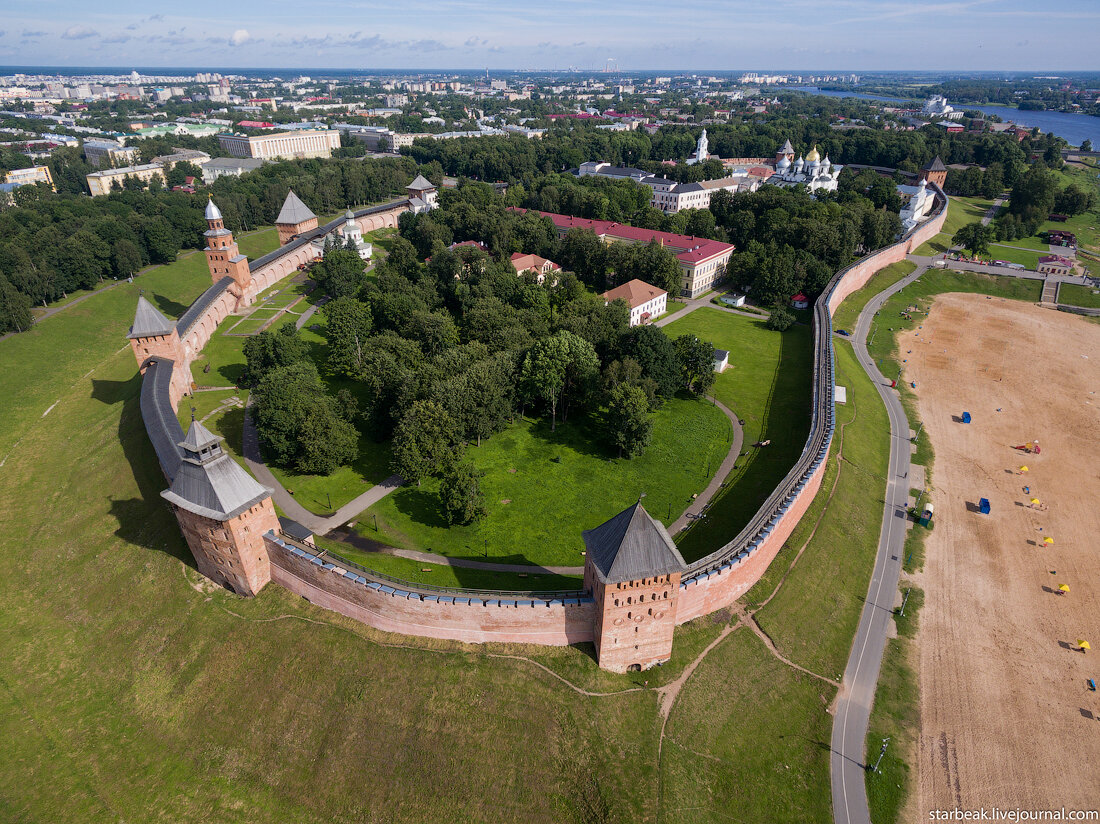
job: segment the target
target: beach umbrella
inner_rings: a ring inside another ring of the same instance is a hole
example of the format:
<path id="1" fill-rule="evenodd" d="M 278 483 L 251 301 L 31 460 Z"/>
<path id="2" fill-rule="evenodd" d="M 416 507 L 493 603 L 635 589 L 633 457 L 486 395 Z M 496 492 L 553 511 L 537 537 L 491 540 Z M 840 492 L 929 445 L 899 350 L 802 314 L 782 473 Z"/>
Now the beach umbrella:
<path id="1" fill-rule="evenodd" d="M 1036 505 L 1040 504 L 1040 500 L 1036 498 L 1032 498 L 1030 501 L 1032 505 L 1033 504 Z"/>
<path id="2" fill-rule="evenodd" d="M 1088 641 L 1081 639 L 1077 639 L 1077 646 L 1083 650 L 1087 650 L 1092 649 Z"/>
<path id="3" fill-rule="evenodd" d="M 1044 543 L 1048 545 L 1050 545 L 1054 544 L 1054 540 L 1052 537 L 1048 536 L 1044 538 Z"/>
<path id="4" fill-rule="evenodd" d="M 1063 584 L 1059 586 L 1059 590 L 1064 593 L 1068 593 L 1070 591 L 1070 587 L 1066 584 Z"/>

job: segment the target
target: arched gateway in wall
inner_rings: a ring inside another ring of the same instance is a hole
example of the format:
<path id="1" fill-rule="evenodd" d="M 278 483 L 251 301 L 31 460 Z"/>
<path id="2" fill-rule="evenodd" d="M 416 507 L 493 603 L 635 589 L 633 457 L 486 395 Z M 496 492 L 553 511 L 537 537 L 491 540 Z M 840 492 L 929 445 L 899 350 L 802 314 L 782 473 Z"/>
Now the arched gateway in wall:
<path id="1" fill-rule="evenodd" d="M 725 546 L 695 563 L 686 564 L 663 526 L 638 503 L 583 534 L 587 548 L 582 591 L 563 593 L 488 593 L 410 585 L 362 569 L 284 534 L 272 505 L 271 494 L 220 448 L 220 439 L 193 419 L 185 434 L 176 417 L 179 400 L 192 389 L 190 365 L 224 317 L 252 304 L 258 294 L 311 258 L 312 240 L 340 226 L 342 219 L 300 233 L 280 248 L 250 264 L 240 252 L 215 203 L 207 204 L 206 254 L 213 283 L 175 323 L 140 296 L 129 340 L 142 374 L 141 413 L 169 487 L 161 493 L 177 517 L 200 573 L 241 595 L 254 595 L 272 581 L 320 605 L 386 631 L 472 642 L 500 641 L 557 645 L 594 641 L 600 666 L 618 672 L 647 668 L 670 659 L 675 626 L 729 605 L 759 579 L 809 505 L 821 483 L 834 424 L 831 313 L 845 296 L 865 284 L 874 272 L 899 259 L 941 230 L 946 214 L 946 198 L 936 186 L 937 207 L 930 219 L 895 243 L 839 272 L 815 304 L 813 406 L 810 436 L 803 455 L 744 530 Z M 394 225 L 402 212 L 434 207 L 435 188 L 420 176 L 407 190 L 410 198 L 354 213 L 363 230 Z M 287 218 L 309 223 L 297 204 Z"/>

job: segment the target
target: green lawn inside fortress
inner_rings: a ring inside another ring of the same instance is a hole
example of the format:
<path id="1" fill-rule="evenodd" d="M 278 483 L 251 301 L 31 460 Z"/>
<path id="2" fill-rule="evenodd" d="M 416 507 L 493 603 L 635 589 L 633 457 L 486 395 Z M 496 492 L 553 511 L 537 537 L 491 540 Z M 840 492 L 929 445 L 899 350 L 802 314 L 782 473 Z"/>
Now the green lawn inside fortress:
<path id="1" fill-rule="evenodd" d="M 718 377 L 713 390 L 715 397 L 744 421 L 742 455 L 725 481 L 726 487 L 713 501 L 705 519 L 695 522 L 688 531 L 675 537 L 686 560 L 703 557 L 733 538 L 752 517 L 800 456 L 809 432 L 813 354 L 811 327 L 799 323 L 782 333 L 766 329 L 765 320 L 733 314 L 706 306 L 663 328 L 671 338 L 691 333 L 729 352 L 729 367 Z M 768 440 L 768 446 L 753 446 Z"/>
<path id="2" fill-rule="evenodd" d="M 695 493 L 703 490 L 729 451 L 732 428 L 726 416 L 708 401 L 676 396 L 654 414 L 651 441 L 643 455 L 632 459 L 619 458 L 607 447 L 596 420 L 588 416 L 573 417 L 552 433 L 549 419 L 524 418 L 478 445 L 469 445 L 464 455 L 486 475 L 480 483 L 488 513 L 483 521 L 469 526 L 448 526 L 442 514 L 438 496 L 438 479 L 425 479 L 420 486 L 409 485 L 396 490 L 361 516 L 358 530 L 365 536 L 406 548 L 429 551 L 453 557 L 548 566 L 582 566 L 584 561 L 582 531 L 599 525 L 643 496 L 643 504 L 657 519 L 670 523 L 681 515 Z M 376 515 L 379 532 L 372 530 Z"/>

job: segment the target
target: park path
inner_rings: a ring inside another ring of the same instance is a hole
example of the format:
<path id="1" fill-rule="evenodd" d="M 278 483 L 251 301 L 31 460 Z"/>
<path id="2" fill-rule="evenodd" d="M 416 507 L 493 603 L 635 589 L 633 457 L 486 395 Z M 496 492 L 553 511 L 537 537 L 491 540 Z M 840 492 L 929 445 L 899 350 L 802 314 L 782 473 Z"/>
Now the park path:
<path id="1" fill-rule="evenodd" d="M 296 329 L 301 330 L 316 311 L 329 301 L 329 296 L 325 294 L 317 303 L 312 305 L 299 316 L 295 323 Z"/>
<path id="2" fill-rule="evenodd" d="M 243 431 L 243 456 L 247 465 L 259 482 L 273 490 L 272 498 L 289 517 L 308 528 L 316 535 L 324 535 L 357 516 L 364 510 L 381 500 L 403 484 L 403 479 L 397 475 L 392 475 L 337 510 L 333 515 L 326 517 L 312 513 L 300 504 L 279 482 L 264 463 L 261 457 L 256 430 L 246 407 Z"/>
<path id="3" fill-rule="evenodd" d="M 685 528 L 691 521 L 701 516 L 713 497 L 725 484 L 725 480 L 733 468 L 740 455 L 743 444 L 743 429 L 738 419 L 730 409 L 712 397 L 712 402 L 728 417 L 733 429 L 732 443 L 730 450 L 708 485 L 677 520 L 668 528 L 669 534 L 674 535 Z"/>

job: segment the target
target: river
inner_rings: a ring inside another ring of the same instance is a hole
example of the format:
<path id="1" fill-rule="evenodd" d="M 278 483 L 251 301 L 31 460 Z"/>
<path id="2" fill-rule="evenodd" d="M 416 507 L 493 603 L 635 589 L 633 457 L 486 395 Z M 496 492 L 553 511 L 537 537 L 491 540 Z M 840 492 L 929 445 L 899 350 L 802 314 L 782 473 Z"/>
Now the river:
<path id="1" fill-rule="evenodd" d="M 1100 117 L 1052 111 L 1031 111 L 1002 106 L 987 106 L 959 103 L 951 103 L 958 110 L 977 110 L 986 114 L 999 116 L 1002 120 L 1010 121 L 1027 128 L 1037 127 L 1044 133 L 1051 133 L 1064 139 L 1073 146 L 1079 146 L 1084 139 L 1091 139 L 1093 146 L 1100 146 Z M 911 104 L 914 99 L 902 99 L 861 93 L 825 90 L 814 87 L 791 87 L 792 90 L 823 96 L 844 98 L 849 97 L 873 101 Z"/>

